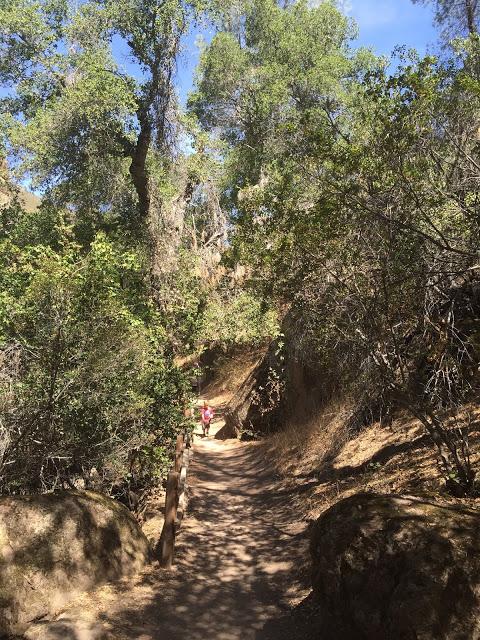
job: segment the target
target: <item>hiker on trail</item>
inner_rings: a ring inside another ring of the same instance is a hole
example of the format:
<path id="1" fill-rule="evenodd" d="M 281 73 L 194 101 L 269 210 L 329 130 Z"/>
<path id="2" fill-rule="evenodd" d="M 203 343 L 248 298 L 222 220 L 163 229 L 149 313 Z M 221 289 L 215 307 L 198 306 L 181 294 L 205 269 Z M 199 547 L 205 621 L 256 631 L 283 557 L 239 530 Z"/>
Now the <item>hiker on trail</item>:
<path id="1" fill-rule="evenodd" d="M 214 413 L 213 409 L 209 406 L 207 401 L 205 400 L 201 409 L 201 421 L 203 433 L 204 436 L 208 435 L 210 427 L 211 420 L 213 419 Z"/>

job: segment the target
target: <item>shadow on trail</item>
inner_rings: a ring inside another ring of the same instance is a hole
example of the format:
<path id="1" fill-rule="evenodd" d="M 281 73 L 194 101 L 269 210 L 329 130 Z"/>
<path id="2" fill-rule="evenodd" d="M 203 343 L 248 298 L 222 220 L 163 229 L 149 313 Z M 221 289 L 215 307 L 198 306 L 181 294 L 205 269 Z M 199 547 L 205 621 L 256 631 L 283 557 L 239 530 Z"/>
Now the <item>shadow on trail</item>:
<path id="1" fill-rule="evenodd" d="M 307 586 L 309 579 L 307 564 L 305 524 L 296 522 L 290 494 L 277 492 L 275 479 L 269 470 L 260 466 L 258 452 L 254 447 L 242 445 L 224 445 L 208 442 L 199 444 L 192 471 L 195 477 L 195 486 L 188 510 L 188 517 L 178 538 L 175 569 L 170 573 L 160 571 L 145 578 L 145 584 L 152 587 L 149 598 L 141 606 L 125 604 L 121 611 L 115 610 L 116 623 L 127 629 L 129 638 L 139 640 L 155 639 L 174 640 L 263 640 L 295 637 L 286 628 L 290 607 L 288 598 Z M 282 619 L 282 635 L 268 635 L 273 621 Z M 104 613 L 102 621 L 111 627 L 112 620 Z"/>

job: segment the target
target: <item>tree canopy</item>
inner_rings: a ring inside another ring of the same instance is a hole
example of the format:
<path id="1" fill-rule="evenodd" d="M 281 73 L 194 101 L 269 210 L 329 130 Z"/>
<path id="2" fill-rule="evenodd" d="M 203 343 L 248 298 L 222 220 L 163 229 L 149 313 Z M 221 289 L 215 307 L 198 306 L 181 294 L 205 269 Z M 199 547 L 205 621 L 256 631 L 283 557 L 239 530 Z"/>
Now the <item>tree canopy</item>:
<path id="1" fill-rule="evenodd" d="M 0 217 L 0 491 L 38 491 L 90 482 L 95 469 L 105 490 L 122 494 L 133 485 L 145 487 L 164 473 L 176 433 L 190 425 L 183 412 L 190 400 L 189 375 L 178 363 L 208 347 L 257 346 L 277 336 L 286 311 L 295 320 L 294 351 L 387 422 L 397 410 L 407 411 L 423 425 L 437 450 L 440 471 L 451 491 L 466 494 L 475 489 L 475 472 L 469 452 L 470 419 L 466 408 L 478 389 L 479 98 L 480 92 L 477 2 L 436 2 L 436 21 L 457 39 L 439 57 L 400 53 L 391 61 L 355 45 L 356 26 L 333 1 L 276 3 L 272 0 L 213 1 L 155 0 L 5 0 L 0 8 L 1 151 L 15 177 L 42 194 L 40 207 L 26 211 L 12 181 Z M 215 31 L 203 48 L 186 110 L 180 106 L 176 90 L 176 68 L 185 38 L 202 23 Z M 129 68 L 118 59 L 118 49 L 129 52 Z"/>
<path id="2" fill-rule="evenodd" d="M 435 7 L 435 21 L 443 30 L 444 37 L 450 38 L 454 36 L 469 34 L 472 35 L 478 33 L 478 29 L 480 14 L 480 6 L 477 0 L 412 0 L 416 3 L 431 4 Z"/>

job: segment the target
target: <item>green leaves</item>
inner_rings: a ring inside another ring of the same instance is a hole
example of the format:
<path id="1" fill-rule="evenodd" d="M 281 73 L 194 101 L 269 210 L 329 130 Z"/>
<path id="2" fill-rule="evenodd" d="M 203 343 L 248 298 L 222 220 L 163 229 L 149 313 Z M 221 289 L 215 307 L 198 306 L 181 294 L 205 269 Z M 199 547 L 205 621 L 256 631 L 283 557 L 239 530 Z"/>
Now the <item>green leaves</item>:
<path id="1" fill-rule="evenodd" d="M 279 331 L 277 314 L 274 309 L 266 307 L 260 298 L 251 292 L 242 290 L 234 292 L 213 293 L 209 296 L 205 307 L 200 334 L 204 342 L 218 344 L 228 347 L 239 345 L 257 346 L 269 341 L 276 337 Z"/>
<path id="2" fill-rule="evenodd" d="M 181 400 L 186 392 L 185 383 L 165 352 L 166 336 L 161 332 L 155 312 L 149 304 L 144 285 L 144 262 L 137 252 L 123 249 L 101 233 L 96 236 L 88 254 L 84 255 L 76 244 L 67 245 L 62 253 L 43 246 L 19 248 L 9 240 L 0 242 L 0 277 L 2 292 L 0 299 L 0 349 L 5 350 L 17 343 L 23 372 L 13 384 L 14 401 L 12 413 L 5 413 L 5 426 L 16 438 L 29 427 L 36 436 L 22 441 L 21 448 L 7 453 L 20 462 L 3 470 L 0 479 L 3 490 L 10 482 L 20 482 L 21 486 L 37 487 L 42 466 L 46 485 L 58 481 L 48 462 L 52 455 L 65 457 L 62 479 L 78 473 L 78 466 L 102 470 L 113 483 L 126 472 L 136 451 L 140 457 L 145 447 L 145 466 L 141 473 L 158 475 L 163 469 L 161 462 L 182 420 Z M 164 453 L 149 459 L 151 447 Z M 34 425 L 30 423 L 28 416 L 36 416 Z"/>
<path id="3" fill-rule="evenodd" d="M 5 0 L 0 8 L 0 80 L 5 83 L 23 81 L 32 74 L 48 68 L 55 69 L 54 62 L 57 58 L 55 49 L 62 32 L 62 26 L 66 13 L 66 2 L 61 1 L 23 0 Z"/>
<path id="4" fill-rule="evenodd" d="M 23 171 L 31 175 L 39 185 L 47 186 L 69 181 L 70 189 L 88 176 L 90 169 L 96 164 L 97 170 L 101 170 L 101 160 L 110 158 L 110 169 L 115 158 L 116 172 L 121 171 L 122 140 L 126 133 L 127 122 L 136 108 L 135 100 L 126 82 L 116 71 L 116 67 L 106 50 L 98 50 L 75 55 L 70 73 L 71 80 L 59 96 L 52 95 L 42 109 L 37 111 L 26 123 L 19 121 L 10 127 L 10 139 L 12 144 L 21 151 L 23 159 Z M 96 196 L 92 189 L 91 197 Z"/>
<path id="5" fill-rule="evenodd" d="M 243 260 L 250 261 L 269 289 L 278 282 L 280 290 L 285 278 L 277 271 L 273 277 L 272 269 L 286 270 L 280 264 L 291 265 L 296 247 L 292 227 L 315 225 L 313 205 L 319 191 L 316 180 L 331 161 L 333 150 L 349 146 L 348 137 L 352 119 L 348 109 L 353 102 L 361 100 L 361 75 L 380 66 L 372 55 L 362 50 L 355 54 L 349 51 L 349 40 L 354 34 L 354 26 L 328 1 L 313 9 L 304 1 L 282 8 L 269 0 L 257 0 L 244 8 L 245 16 L 242 29 L 218 33 L 202 55 L 196 92 L 190 98 L 189 105 L 205 128 L 225 140 L 230 150 L 226 157 L 226 202 L 230 205 L 236 222 L 234 243 Z"/>

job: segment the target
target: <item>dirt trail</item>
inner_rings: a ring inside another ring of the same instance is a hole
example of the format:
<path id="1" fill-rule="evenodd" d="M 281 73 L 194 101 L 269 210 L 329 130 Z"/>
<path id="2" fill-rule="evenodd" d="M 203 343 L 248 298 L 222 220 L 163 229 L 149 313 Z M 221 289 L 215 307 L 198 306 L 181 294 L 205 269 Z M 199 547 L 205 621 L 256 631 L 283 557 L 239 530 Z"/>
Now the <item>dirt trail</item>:
<path id="1" fill-rule="evenodd" d="M 290 495 L 279 488 L 278 482 L 263 462 L 257 445 L 234 441 L 220 442 L 211 436 L 205 439 L 196 436 L 194 457 L 190 470 L 191 498 L 177 543 L 175 568 L 170 572 L 164 572 L 154 565 L 135 580 L 100 589 L 93 595 L 86 596 L 51 625 L 47 636 L 33 634 L 28 637 L 70 640 L 217 640 L 258 640 L 294 638 L 287 613 L 292 603 L 308 593 L 302 581 L 307 580 L 305 523 L 297 523 Z"/>

